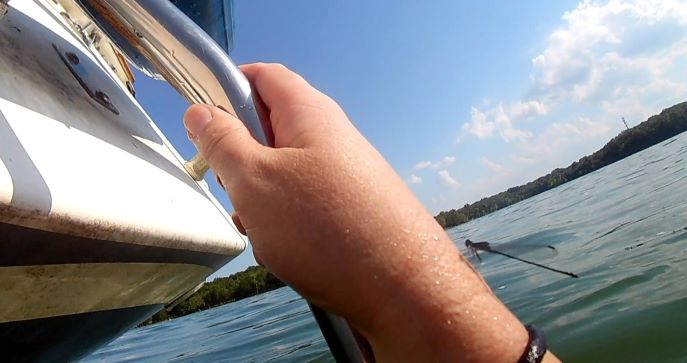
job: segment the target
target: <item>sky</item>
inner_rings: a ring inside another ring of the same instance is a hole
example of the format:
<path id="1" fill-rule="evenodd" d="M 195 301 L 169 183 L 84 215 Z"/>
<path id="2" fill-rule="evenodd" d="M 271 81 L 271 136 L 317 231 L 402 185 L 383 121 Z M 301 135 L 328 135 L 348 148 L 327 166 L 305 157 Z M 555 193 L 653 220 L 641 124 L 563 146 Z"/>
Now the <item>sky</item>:
<path id="1" fill-rule="evenodd" d="M 234 44 L 231 56 L 236 63 L 279 62 L 293 70 L 338 102 L 365 137 L 379 150 L 432 214 L 455 208 L 535 179 L 597 150 L 624 128 L 621 117 L 632 127 L 671 105 L 687 100 L 687 2 L 675 1 L 457 1 L 369 1 L 235 0 L 234 5 Z M 164 82 L 150 80 L 139 74 L 136 86 L 139 101 L 182 155 L 189 159 L 195 152 L 180 122 L 187 103 Z M 213 276 L 223 276 L 255 264 L 250 249 Z M 225 193 L 208 177 L 214 195 L 231 212 L 231 204 Z"/>

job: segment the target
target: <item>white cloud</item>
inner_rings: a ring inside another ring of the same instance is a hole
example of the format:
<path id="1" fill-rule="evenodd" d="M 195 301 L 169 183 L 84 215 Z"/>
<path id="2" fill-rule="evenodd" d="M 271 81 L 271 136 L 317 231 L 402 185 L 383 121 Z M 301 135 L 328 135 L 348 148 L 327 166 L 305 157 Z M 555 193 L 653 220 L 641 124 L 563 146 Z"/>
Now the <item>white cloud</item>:
<path id="1" fill-rule="evenodd" d="M 621 117 L 625 117 L 632 127 L 663 109 L 687 98 L 687 75 L 682 68 L 687 61 L 687 1 L 655 0 L 622 1 L 614 0 L 604 3 L 586 0 L 579 3 L 576 8 L 563 14 L 562 25 L 547 36 L 545 48 L 532 59 L 531 86 L 522 99 L 508 102 L 492 100 L 481 108 L 471 107 L 471 121 L 462 126 L 462 131 L 482 139 L 497 135 L 507 142 L 516 141 L 513 153 L 529 160 L 529 164 L 544 157 L 551 158 L 556 150 L 585 144 L 588 140 L 606 138 L 622 128 Z M 518 121 L 543 119 L 543 123 L 528 123 L 530 130 L 523 130 Z M 595 150 L 579 150 L 580 157 Z"/>
<path id="2" fill-rule="evenodd" d="M 490 170 L 498 174 L 507 174 L 511 173 L 511 170 L 507 168 L 502 165 L 495 162 L 486 157 L 482 157 L 481 160 L 482 164 L 484 165 Z"/>
<path id="3" fill-rule="evenodd" d="M 428 161 L 422 161 L 414 166 L 414 170 L 419 170 L 429 168 L 435 170 L 446 167 L 452 164 L 456 161 L 456 157 L 452 156 L 446 156 L 440 160 L 436 162 Z"/>
<path id="4" fill-rule="evenodd" d="M 430 161 L 421 161 L 421 162 L 415 165 L 414 168 L 414 169 L 418 170 L 428 168 L 432 166 L 434 164 Z"/>
<path id="5" fill-rule="evenodd" d="M 551 130 L 560 134 L 572 134 L 577 135 L 583 139 L 587 139 L 606 134 L 611 129 L 603 123 L 598 122 L 594 122 L 588 118 L 580 118 L 576 123 L 555 123 L 551 125 Z"/>
<path id="6" fill-rule="evenodd" d="M 521 117 L 526 114 L 530 114 L 539 110 L 545 110 L 544 106 L 535 101 L 531 101 L 538 105 L 533 107 L 530 103 L 518 103 L 514 110 L 507 112 L 501 103 L 490 109 L 483 111 L 475 107 L 471 108 L 471 121 L 463 125 L 462 130 L 482 139 L 490 138 L 496 130 L 503 140 L 508 142 L 513 140 L 528 138 L 532 136 L 531 132 L 518 129 L 513 126 L 514 116 Z"/>
<path id="7" fill-rule="evenodd" d="M 499 99 L 490 94 L 473 95 L 478 101 L 468 110 L 464 110 L 466 121 L 459 130 L 464 145 L 476 140 L 503 140 L 498 150 L 503 155 L 509 155 L 493 165 L 482 159 L 483 167 L 497 169 L 499 165 L 510 170 L 511 174 L 493 174 L 483 180 L 471 182 L 470 170 L 465 170 L 464 185 L 457 191 L 442 198 L 455 198 L 457 204 L 501 191 L 505 188 L 528 181 L 594 152 L 624 127 L 620 117 L 625 118 L 631 127 L 666 108 L 687 99 L 687 0 L 612 0 L 604 1 L 582 0 L 573 9 L 562 14 L 559 26 L 547 34 L 541 34 L 543 47 L 534 50 L 529 69 L 522 69 L 517 72 L 530 74 L 530 83 L 508 98 Z M 533 44 L 525 44 L 523 48 L 532 49 Z"/>
<path id="8" fill-rule="evenodd" d="M 448 171 L 449 170 L 442 170 L 438 172 L 438 174 L 443 182 L 450 187 L 454 188 L 458 188 L 461 184 L 453 177 L 452 177 Z"/>
<path id="9" fill-rule="evenodd" d="M 611 129 L 605 122 L 595 122 L 587 118 L 581 118 L 572 122 L 551 123 L 545 130 L 532 140 L 525 141 L 520 143 L 520 148 L 532 159 L 548 158 L 563 147 L 569 146 L 572 144 L 581 143 L 587 140 L 609 134 Z"/>
<path id="10" fill-rule="evenodd" d="M 533 118 L 546 115 L 549 110 L 547 106 L 542 102 L 534 100 L 527 101 L 518 101 L 511 105 L 510 112 L 512 118 L 517 120 L 522 119 L 526 119 Z"/>
<path id="11" fill-rule="evenodd" d="M 518 164 L 525 165 L 530 165 L 534 163 L 535 161 L 534 159 L 526 157 L 515 155 L 511 155 L 510 158 L 512 161 Z"/>
<path id="12" fill-rule="evenodd" d="M 495 123 L 487 120 L 487 116 L 485 113 L 474 107 L 472 107 L 471 112 L 471 119 L 470 123 L 465 123 L 462 128 L 469 133 L 481 139 L 485 139 L 492 136 L 493 132 L 495 128 Z"/>
<path id="13" fill-rule="evenodd" d="M 408 178 L 408 182 L 412 184 L 419 184 L 423 182 L 423 179 L 420 177 L 414 174 L 413 174 Z"/>
<path id="14" fill-rule="evenodd" d="M 445 167 L 450 165 L 454 163 L 456 161 L 456 157 L 452 156 L 445 156 L 443 159 L 434 165 L 434 168 L 437 169 L 441 167 Z"/>
<path id="15" fill-rule="evenodd" d="M 625 98 L 624 89 L 635 86 L 644 87 L 658 78 L 666 91 L 676 86 L 667 73 L 676 60 L 687 55 L 687 1 L 673 1 L 643 0 L 639 1 L 611 1 L 605 4 L 588 1 L 581 2 L 577 8 L 563 14 L 564 25 L 549 36 L 547 48 L 532 60 L 533 68 L 534 92 L 558 99 L 569 97 L 578 102 Z M 674 96 L 664 96 L 664 99 L 674 99 Z"/>

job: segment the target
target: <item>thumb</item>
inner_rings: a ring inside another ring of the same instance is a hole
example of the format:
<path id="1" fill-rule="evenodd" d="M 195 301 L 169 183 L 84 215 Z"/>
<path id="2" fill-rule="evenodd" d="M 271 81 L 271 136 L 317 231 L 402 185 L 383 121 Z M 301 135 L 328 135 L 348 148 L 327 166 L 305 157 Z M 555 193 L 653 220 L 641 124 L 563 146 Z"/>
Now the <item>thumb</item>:
<path id="1" fill-rule="evenodd" d="M 248 163 L 258 161 L 261 155 L 262 146 L 253 138 L 248 130 L 239 119 L 217 107 L 205 105 L 191 105 L 184 115 L 184 123 L 191 139 L 201 154 L 212 168 L 222 179 L 226 183 L 228 178 L 234 173 L 245 168 Z"/>

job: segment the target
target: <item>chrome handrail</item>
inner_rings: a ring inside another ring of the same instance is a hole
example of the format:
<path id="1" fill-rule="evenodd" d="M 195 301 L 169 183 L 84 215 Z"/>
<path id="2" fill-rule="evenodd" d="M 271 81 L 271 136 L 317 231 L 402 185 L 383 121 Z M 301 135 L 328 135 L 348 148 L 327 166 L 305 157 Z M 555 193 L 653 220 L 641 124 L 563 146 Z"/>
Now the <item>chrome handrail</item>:
<path id="1" fill-rule="evenodd" d="M 257 140 L 264 145 L 269 145 L 269 126 L 265 132 L 256 107 L 260 103 L 254 101 L 249 82 L 223 49 L 199 26 L 192 21 L 169 0 L 79 0 L 96 11 L 152 64 L 175 89 L 192 103 L 212 104 L 221 107 L 241 120 Z M 201 157 L 197 156 L 185 163 L 185 168 L 194 179 L 201 180 L 208 169 L 207 164 Z"/>

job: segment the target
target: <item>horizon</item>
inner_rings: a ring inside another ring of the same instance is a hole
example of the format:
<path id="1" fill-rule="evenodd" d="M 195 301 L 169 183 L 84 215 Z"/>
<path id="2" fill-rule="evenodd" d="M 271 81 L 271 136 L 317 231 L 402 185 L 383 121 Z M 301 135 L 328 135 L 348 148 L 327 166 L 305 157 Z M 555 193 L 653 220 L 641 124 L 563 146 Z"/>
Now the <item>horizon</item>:
<path id="1" fill-rule="evenodd" d="M 323 3 L 254 1 L 234 3 L 235 24 L 232 57 L 239 64 L 257 61 L 280 62 L 303 76 L 314 86 L 332 97 L 341 105 L 359 130 L 382 154 L 433 215 L 471 203 L 538 178 L 597 150 L 626 127 L 620 119 L 624 117 L 631 128 L 662 110 L 687 99 L 687 4 L 667 1 L 553 2 L 514 4 L 455 2 L 412 3 L 399 7 L 390 2 Z M 137 98 L 183 157 L 191 158 L 195 152 L 180 121 L 187 104 L 170 86 L 137 74 Z M 255 264 L 250 249 L 212 276 L 225 276 Z M 228 211 L 234 210 L 225 194 L 210 176 L 211 191 Z"/>

